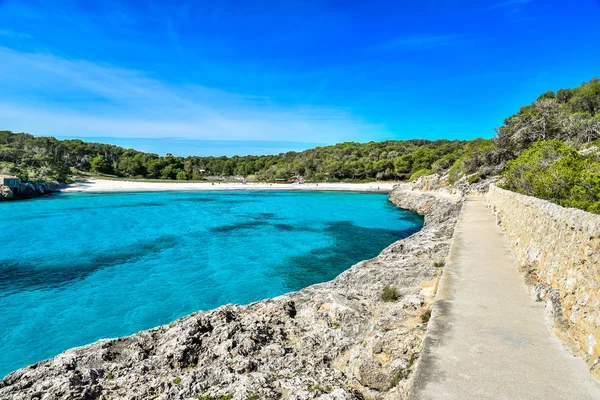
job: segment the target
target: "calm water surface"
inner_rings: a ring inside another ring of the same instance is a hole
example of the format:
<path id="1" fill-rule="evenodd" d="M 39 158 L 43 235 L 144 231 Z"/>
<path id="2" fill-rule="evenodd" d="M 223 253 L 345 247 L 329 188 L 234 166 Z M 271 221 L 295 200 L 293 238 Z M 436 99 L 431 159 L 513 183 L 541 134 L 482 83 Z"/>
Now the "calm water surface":
<path id="1" fill-rule="evenodd" d="M 156 192 L 150 193 L 88 194 L 81 193 L 61 194 L 47 199 L 1 203 L 0 236 L 3 249 L 0 253 L 0 377 L 18 368 L 56 355 L 65 349 L 90 343 L 101 338 L 121 336 L 169 322 L 193 311 L 213 308 L 230 302 L 242 304 L 278 295 L 331 279 L 358 261 L 375 256 L 387 245 L 420 229 L 423 221 L 415 214 L 399 210 L 382 194 L 311 192 Z"/>

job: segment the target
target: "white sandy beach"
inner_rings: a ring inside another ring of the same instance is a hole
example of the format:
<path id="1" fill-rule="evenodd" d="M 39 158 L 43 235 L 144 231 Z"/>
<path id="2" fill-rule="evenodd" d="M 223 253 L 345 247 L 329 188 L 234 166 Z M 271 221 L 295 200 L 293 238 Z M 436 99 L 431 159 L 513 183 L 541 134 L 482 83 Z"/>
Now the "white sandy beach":
<path id="1" fill-rule="evenodd" d="M 162 182 L 153 182 L 131 181 L 96 179 L 90 179 L 85 181 L 79 181 L 69 185 L 61 191 L 66 192 L 121 192 L 144 191 L 205 190 L 296 190 L 319 191 L 342 191 L 365 192 L 374 192 L 389 193 L 398 182 L 349 183 L 322 183 L 286 184 L 264 183 L 220 183 Z"/>

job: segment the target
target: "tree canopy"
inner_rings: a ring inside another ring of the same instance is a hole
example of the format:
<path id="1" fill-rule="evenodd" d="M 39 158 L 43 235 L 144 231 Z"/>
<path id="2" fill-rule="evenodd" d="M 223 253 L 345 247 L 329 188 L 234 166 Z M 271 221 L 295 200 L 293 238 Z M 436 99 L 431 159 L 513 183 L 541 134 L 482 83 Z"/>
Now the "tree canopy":
<path id="1" fill-rule="evenodd" d="M 444 140 L 433 141 L 419 140 L 373 142 L 361 144 L 351 142 L 316 148 L 300 152 L 293 151 L 277 155 L 218 157 L 207 157 L 191 156 L 187 157 L 161 156 L 105 144 L 84 142 L 80 140 L 59 140 L 49 137 L 36 137 L 29 134 L 0 131 L 0 169 L 16 174 L 25 180 L 54 180 L 65 181 L 73 170 L 135 178 L 190 180 L 200 180 L 210 177 L 252 176 L 259 180 L 268 181 L 279 178 L 312 180 L 316 181 L 341 180 L 408 179 L 418 171 L 430 172 L 434 163 L 442 158 L 449 164 L 459 157 L 468 142 Z"/>

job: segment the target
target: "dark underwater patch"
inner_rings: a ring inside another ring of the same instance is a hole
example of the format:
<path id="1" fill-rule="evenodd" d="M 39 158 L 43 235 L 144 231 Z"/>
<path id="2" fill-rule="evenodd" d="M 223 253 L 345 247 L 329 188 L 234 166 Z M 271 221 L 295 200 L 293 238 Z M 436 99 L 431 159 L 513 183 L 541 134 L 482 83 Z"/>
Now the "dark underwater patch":
<path id="1" fill-rule="evenodd" d="M 126 248 L 115 248 L 110 253 L 95 255 L 82 261 L 79 256 L 74 260 L 66 260 L 60 264 L 44 265 L 39 269 L 23 260 L 8 261 L 4 260 L 0 266 L 0 297 L 26 290 L 40 290 L 58 288 L 78 279 L 82 279 L 96 271 L 101 269 L 134 262 L 173 247 L 177 244 L 177 238 L 173 236 L 164 236 L 150 241 L 133 244 Z"/>
<path id="2" fill-rule="evenodd" d="M 410 213 L 406 212 L 407 213 L 403 213 L 396 219 L 403 221 L 409 222 L 422 226 L 424 222 L 424 217 L 420 215 L 414 213 Z"/>
<path id="3" fill-rule="evenodd" d="M 277 214 L 273 213 L 266 212 L 264 213 L 251 213 L 235 214 L 238 216 L 242 218 L 246 218 L 256 220 L 279 220 L 284 218 L 277 217 Z"/>
<path id="4" fill-rule="evenodd" d="M 277 217 L 277 215 L 276 213 L 268 212 L 260 212 L 262 213 L 257 213 L 256 216 L 262 218 L 269 219 L 273 219 L 273 218 Z"/>
<path id="5" fill-rule="evenodd" d="M 221 203 L 228 204 L 238 204 L 255 203 L 259 203 L 263 202 L 262 200 L 247 198 L 249 199 L 225 199 L 220 201 Z"/>
<path id="6" fill-rule="evenodd" d="M 276 267 L 275 275 L 283 277 L 287 287 L 291 290 L 299 290 L 311 284 L 328 281 L 334 278 L 346 269 L 360 261 L 375 257 L 387 246 L 400 239 L 407 237 L 421 229 L 422 224 L 416 224 L 407 229 L 398 231 L 379 228 L 367 228 L 358 226 L 350 221 L 327 223 L 323 231 L 334 241 L 331 246 L 315 249 L 301 256 L 290 257 L 285 263 Z"/>
<path id="7" fill-rule="evenodd" d="M 292 225 L 288 224 L 284 224 L 278 223 L 276 224 L 272 224 L 272 226 L 278 230 L 283 231 L 292 231 L 296 230 L 296 227 Z"/>
<path id="8" fill-rule="evenodd" d="M 219 233 L 226 232 L 230 232 L 238 230 L 250 230 L 255 228 L 259 226 L 269 225 L 269 223 L 265 221 L 250 221 L 246 222 L 241 222 L 236 224 L 224 225 L 216 227 L 210 229 L 211 232 L 215 232 Z"/>
<path id="9" fill-rule="evenodd" d="M 218 200 L 213 198 L 209 198 L 199 197 L 197 198 L 179 198 L 171 200 L 173 202 L 195 202 L 202 203 L 213 202 L 217 202 Z"/>

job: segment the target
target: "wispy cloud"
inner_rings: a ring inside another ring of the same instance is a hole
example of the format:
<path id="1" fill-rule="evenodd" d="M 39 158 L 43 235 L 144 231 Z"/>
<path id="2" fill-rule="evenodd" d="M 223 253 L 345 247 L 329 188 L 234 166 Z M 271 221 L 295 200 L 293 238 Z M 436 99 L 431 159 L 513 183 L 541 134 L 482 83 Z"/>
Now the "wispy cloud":
<path id="1" fill-rule="evenodd" d="M 10 30 L 2 29 L 0 29 L 0 36 L 3 36 L 8 37 L 21 39 L 25 38 L 29 38 L 32 37 L 28 34 L 21 33 Z"/>
<path id="2" fill-rule="evenodd" d="M 510 7 L 516 7 L 525 5 L 532 2 L 534 0 L 507 0 L 505 1 L 499 2 L 491 5 L 487 8 L 491 10 L 496 9 Z"/>
<path id="3" fill-rule="evenodd" d="M 376 49 L 383 50 L 403 49 L 408 50 L 414 50 L 427 49 L 452 45 L 456 44 L 464 39 L 463 35 L 455 34 L 436 35 L 432 34 L 422 34 L 418 35 L 410 35 L 394 38 L 384 42 L 376 46 Z"/>
<path id="4" fill-rule="evenodd" d="M 268 99 L 237 94 L 195 85 L 173 85 L 150 76 L 144 72 L 89 62 L 84 60 L 71 60 L 51 54 L 24 53 L 0 47 L 0 75 L 4 77 L 0 99 L 0 128 L 42 134 L 65 136 L 98 137 L 96 136 L 199 139 L 204 140 L 275 140 L 307 142 L 333 142 L 371 137 L 386 137 L 384 126 L 368 123 L 339 109 L 309 106 L 273 106 Z"/>

